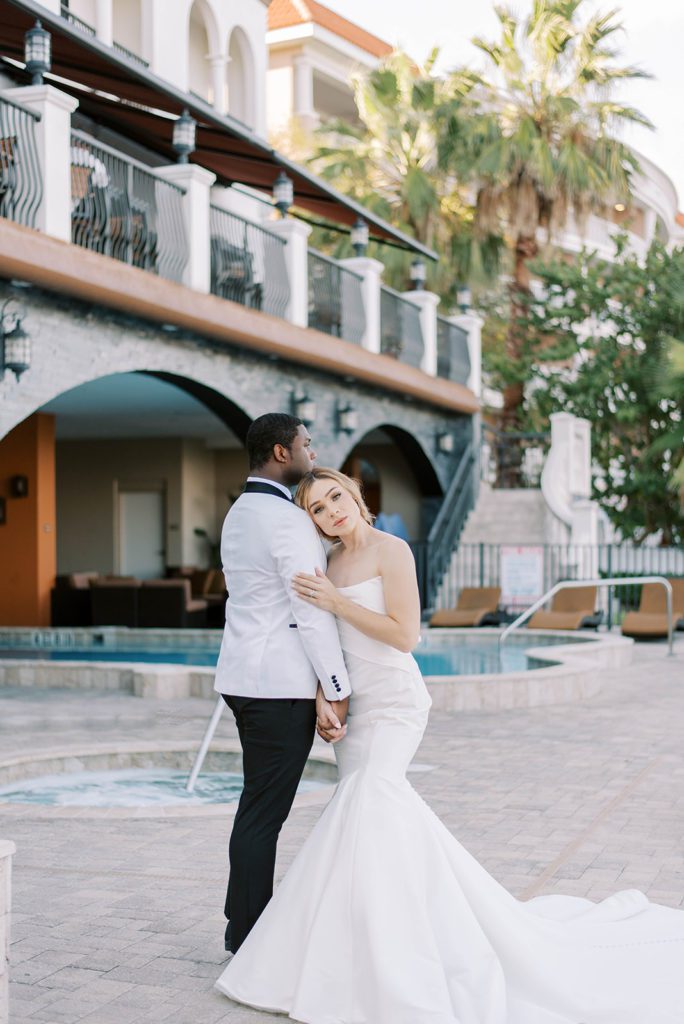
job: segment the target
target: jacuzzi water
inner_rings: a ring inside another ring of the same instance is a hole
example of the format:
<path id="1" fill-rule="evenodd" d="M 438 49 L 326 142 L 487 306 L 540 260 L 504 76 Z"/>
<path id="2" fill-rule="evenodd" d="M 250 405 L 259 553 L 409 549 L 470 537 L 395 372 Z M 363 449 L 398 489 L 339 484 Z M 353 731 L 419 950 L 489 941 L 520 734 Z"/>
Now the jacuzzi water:
<path id="1" fill-rule="evenodd" d="M 423 674 L 429 676 L 488 675 L 533 670 L 557 664 L 552 657 L 542 660 L 525 654 L 527 648 L 562 644 L 591 642 L 591 638 L 523 634 L 511 636 L 501 648 L 497 636 L 428 636 L 413 653 Z M 49 645 L 49 635 L 34 634 L 40 640 L 30 645 L 4 645 L 0 638 L 0 659 L 75 661 L 106 663 L 148 663 L 214 667 L 218 656 L 220 635 L 211 647 L 204 643 L 200 646 L 181 637 L 175 646 L 154 646 L 138 634 L 135 638 L 111 636 L 93 630 L 91 643 L 86 646 L 68 644 L 68 634 L 54 634 L 55 646 Z"/>
<path id="2" fill-rule="evenodd" d="M 46 775 L 19 781 L 0 787 L 0 802 L 20 803 L 66 807 L 141 807 L 186 806 L 229 803 L 238 800 L 243 786 L 243 775 L 231 772 L 214 772 L 199 774 L 193 794 L 185 790 L 189 771 L 166 768 L 147 768 L 142 769 L 120 769 L 104 771 L 85 771 Z M 301 780 L 298 792 L 304 792 L 319 788 L 326 783 L 312 780 Z"/>

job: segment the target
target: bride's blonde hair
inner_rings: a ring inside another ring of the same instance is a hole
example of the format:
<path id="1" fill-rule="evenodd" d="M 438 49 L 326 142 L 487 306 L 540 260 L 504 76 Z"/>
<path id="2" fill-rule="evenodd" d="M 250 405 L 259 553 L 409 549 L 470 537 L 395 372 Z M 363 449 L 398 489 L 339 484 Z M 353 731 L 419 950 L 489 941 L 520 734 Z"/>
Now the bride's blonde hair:
<path id="1" fill-rule="evenodd" d="M 335 482 L 349 492 L 359 508 L 362 517 L 369 525 L 373 525 L 374 518 L 367 506 L 362 493 L 360 482 L 336 470 L 323 467 L 313 469 L 304 476 L 300 482 L 295 493 L 294 500 L 298 506 L 308 512 L 308 496 L 313 485 L 317 480 L 329 479 Z M 339 538 L 331 538 L 315 524 L 321 536 L 337 541 Z"/>

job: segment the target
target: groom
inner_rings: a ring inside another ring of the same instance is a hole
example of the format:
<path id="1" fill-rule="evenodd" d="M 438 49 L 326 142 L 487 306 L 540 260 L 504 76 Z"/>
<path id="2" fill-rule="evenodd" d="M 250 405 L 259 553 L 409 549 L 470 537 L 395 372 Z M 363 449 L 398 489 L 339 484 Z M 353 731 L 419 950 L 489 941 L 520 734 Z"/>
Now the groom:
<path id="1" fill-rule="evenodd" d="M 235 818 L 229 847 L 230 873 L 225 908 L 227 922 L 225 949 L 236 953 L 271 897 L 278 835 L 288 815 L 313 741 L 316 723 L 325 739 L 342 738 L 350 688 L 334 617 L 297 597 L 290 583 L 296 572 L 313 573 L 326 567 L 326 555 L 315 527 L 307 514 L 293 503 L 289 490 L 314 466 L 315 456 L 308 431 L 302 421 L 283 413 L 269 413 L 254 420 L 246 436 L 250 472 L 244 491 L 231 508 L 223 525 L 220 554 L 229 588 L 224 635 L 217 666 L 215 686 L 234 714 L 243 751 L 244 787 Z"/>

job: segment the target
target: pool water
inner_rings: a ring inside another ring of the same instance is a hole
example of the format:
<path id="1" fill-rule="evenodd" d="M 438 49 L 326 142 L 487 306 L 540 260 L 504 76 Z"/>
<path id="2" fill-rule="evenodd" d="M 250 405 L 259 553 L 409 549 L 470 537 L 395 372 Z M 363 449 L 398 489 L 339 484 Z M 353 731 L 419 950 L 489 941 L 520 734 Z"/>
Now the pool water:
<path id="1" fill-rule="evenodd" d="M 99 771 L 86 771 L 46 775 L 16 782 L 0 787 L 0 802 L 20 803 L 66 807 L 118 807 L 185 806 L 229 803 L 239 799 L 243 786 L 243 775 L 231 772 L 212 772 L 200 774 L 192 794 L 185 790 L 189 771 L 165 768 L 146 768 Z M 316 789 L 325 784 L 319 781 L 302 780 L 297 792 L 304 792 Z"/>
<path id="2" fill-rule="evenodd" d="M 567 637 L 519 634 L 508 639 L 504 646 L 500 648 L 497 636 L 469 636 L 427 636 L 413 653 L 423 674 L 427 676 L 488 675 L 533 670 L 559 663 L 551 657 L 543 660 L 525 654 L 527 648 L 591 642 L 591 638 Z M 144 636 L 139 647 L 128 638 L 105 637 L 101 634 L 93 633 L 93 643 L 87 646 L 69 645 L 62 642 L 53 648 L 43 642 L 34 646 L 0 646 L 0 659 L 169 664 L 203 667 L 215 667 L 221 640 L 217 637 L 215 646 L 195 646 L 187 641 L 174 647 L 144 645 Z"/>

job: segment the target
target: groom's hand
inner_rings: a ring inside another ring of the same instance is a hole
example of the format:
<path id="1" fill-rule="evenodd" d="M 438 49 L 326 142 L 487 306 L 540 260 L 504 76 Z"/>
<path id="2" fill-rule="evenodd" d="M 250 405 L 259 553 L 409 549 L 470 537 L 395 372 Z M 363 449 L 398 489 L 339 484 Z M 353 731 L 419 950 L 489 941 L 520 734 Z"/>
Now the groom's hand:
<path id="1" fill-rule="evenodd" d="M 328 702 L 319 691 L 316 701 L 316 728 L 318 733 L 325 742 L 337 742 L 345 736 L 347 727 L 345 723 L 348 705 L 348 698 L 342 701 Z"/>

